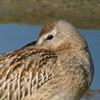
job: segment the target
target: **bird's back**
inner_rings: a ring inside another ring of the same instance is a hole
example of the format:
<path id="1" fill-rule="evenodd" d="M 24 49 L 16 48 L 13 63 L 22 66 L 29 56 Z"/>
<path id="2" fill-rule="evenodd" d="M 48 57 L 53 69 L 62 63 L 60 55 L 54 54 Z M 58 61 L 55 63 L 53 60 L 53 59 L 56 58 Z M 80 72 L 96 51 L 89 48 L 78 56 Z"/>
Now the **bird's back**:
<path id="1" fill-rule="evenodd" d="M 0 55 L 0 100 L 18 100 L 23 99 L 23 98 L 31 95 L 46 82 L 52 77 L 52 73 L 54 69 L 55 65 L 54 67 L 57 58 L 55 54 L 52 52 L 47 50 L 34 48 L 32 47 L 27 47 L 29 48 L 24 48 L 10 52 L 6 53 L 2 55 Z"/>

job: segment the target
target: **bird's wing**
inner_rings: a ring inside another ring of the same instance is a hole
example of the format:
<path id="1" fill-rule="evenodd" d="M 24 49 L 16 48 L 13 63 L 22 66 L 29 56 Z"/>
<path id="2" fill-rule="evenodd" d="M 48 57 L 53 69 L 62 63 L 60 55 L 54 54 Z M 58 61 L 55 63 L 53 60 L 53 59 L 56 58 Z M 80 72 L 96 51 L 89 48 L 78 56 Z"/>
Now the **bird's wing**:
<path id="1" fill-rule="evenodd" d="M 33 94 L 34 92 L 35 91 L 48 81 L 52 76 L 52 72 L 53 74 L 54 67 L 56 63 L 57 57 L 53 52 L 43 49 L 31 47 L 24 47 L 24 48 L 17 50 L 13 51 L 0 55 L 0 100 L 20 100 L 20 99 L 25 97 L 25 96 Z"/>

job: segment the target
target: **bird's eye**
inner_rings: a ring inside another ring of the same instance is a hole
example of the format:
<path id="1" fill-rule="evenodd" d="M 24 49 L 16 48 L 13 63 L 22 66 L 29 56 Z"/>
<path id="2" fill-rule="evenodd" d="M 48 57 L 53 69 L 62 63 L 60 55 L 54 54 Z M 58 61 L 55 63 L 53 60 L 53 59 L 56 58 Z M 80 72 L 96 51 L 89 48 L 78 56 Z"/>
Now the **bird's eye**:
<path id="1" fill-rule="evenodd" d="M 50 35 L 45 39 L 50 40 L 53 38 L 53 35 Z"/>

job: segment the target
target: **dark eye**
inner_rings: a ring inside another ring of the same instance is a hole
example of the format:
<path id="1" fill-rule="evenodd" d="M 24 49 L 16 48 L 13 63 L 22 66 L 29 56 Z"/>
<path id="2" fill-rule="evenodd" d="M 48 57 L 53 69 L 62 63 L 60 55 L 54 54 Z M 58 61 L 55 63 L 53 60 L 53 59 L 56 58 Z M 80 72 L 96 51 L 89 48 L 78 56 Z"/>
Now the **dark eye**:
<path id="1" fill-rule="evenodd" d="M 50 40 L 53 38 L 53 35 L 50 35 L 45 39 Z"/>

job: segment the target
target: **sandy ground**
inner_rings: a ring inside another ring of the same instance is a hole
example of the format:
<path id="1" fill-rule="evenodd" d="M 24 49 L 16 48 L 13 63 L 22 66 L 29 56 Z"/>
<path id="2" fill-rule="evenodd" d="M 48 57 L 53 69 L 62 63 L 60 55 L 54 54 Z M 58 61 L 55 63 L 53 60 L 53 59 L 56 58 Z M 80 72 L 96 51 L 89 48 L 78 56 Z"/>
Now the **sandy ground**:
<path id="1" fill-rule="evenodd" d="M 77 28 L 90 29 L 100 29 L 100 0 L 67 0 L 69 1 L 65 0 L 0 0 L 0 23 L 4 23 L 15 22 L 21 24 L 21 23 L 28 24 L 41 25 L 48 22 L 49 21 L 57 19 L 63 19 L 68 21 L 75 25 Z"/>

